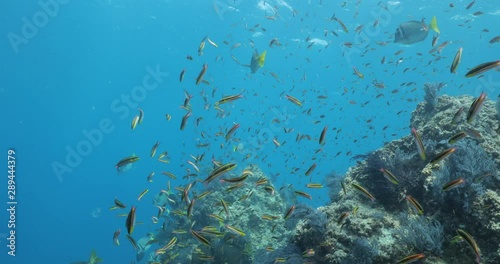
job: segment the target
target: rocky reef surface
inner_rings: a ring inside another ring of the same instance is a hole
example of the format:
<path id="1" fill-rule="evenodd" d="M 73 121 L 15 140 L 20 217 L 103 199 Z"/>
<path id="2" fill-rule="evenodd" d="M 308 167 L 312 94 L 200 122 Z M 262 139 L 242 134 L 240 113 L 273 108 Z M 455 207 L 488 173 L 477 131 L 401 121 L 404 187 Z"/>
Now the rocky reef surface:
<path id="1" fill-rule="evenodd" d="M 500 199 L 499 192 L 500 178 L 498 174 L 500 166 L 500 138 L 499 134 L 500 114 L 493 101 L 486 99 L 480 113 L 470 122 L 466 121 L 468 110 L 475 99 L 469 96 L 452 97 L 444 95 L 421 103 L 413 112 L 407 136 L 391 142 L 371 153 L 357 156 L 358 164 L 350 168 L 342 180 L 344 188 L 331 192 L 332 204 L 317 209 L 327 215 L 327 231 L 322 241 L 306 246 L 315 249 L 316 255 L 306 261 L 313 263 L 397 263 L 400 259 L 413 254 L 425 254 L 425 263 L 476 263 L 476 256 L 471 245 L 458 236 L 457 229 L 465 230 L 475 241 L 480 252 L 481 263 L 500 263 Z M 416 128 L 425 148 L 426 160 L 422 159 L 417 150 L 416 139 L 411 133 L 411 128 Z M 316 237 L 315 232 L 310 232 L 298 224 L 295 241 L 307 241 L 307 237 Z M 452 149 L 451 155 L 438 162 L 431 162 L 439 153 Z M 398 181 L 396 185 L 385 177 L 380 168 L 390 171 Z M 461 178 L 456 188 L 445 188 L 445 184 Z M 374 197 L 374 202 L 360 191 L 354 185 L 362 187 Z M 466 137 L 454 141 L 449 139 L 462 131 Z M 415 207 L 410 200 L 416 200 L 421 210 Z M 329 179 L 337 184 L 338 179 Z"/>

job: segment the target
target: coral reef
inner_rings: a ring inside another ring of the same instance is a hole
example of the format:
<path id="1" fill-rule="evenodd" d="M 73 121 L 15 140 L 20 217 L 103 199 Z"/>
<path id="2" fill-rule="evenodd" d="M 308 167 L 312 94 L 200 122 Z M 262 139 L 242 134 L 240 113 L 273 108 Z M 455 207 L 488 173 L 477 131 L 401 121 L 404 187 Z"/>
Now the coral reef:
<path id="1" fill-rule="evenodd" d="M 177 195 L 171 193 L 166 196 L 175 202 L 169 205 L 171 212 L 156 237 L 162 247 L 172 238 L 173 230 L 169 229 L 169 222 L 184 230 L 194 229 L 207 237 L 212 246 L 207 247 L 188 234 L 178 234 L 180 240 L 192 242 L 176 250 L 178 263 L 257 263 L 268 264 L 280 262 L 293 263 L 344 263 L 371 264 L 394 263 L 406 256 L 419 253 L 425 254 L 425 263 L 437 264 L 446 263 L 474 263 L 475 255 L 467 243 L 457 242 L 457 229 L 466 230 L 475 240 L 480 250 L 482 263 L 500 263 L 500 198 L 499 194 L 500 142 L 498 131 L 498 104 L 485 100 L 482 110 L 473 120 L 466 121 L 464 116 L 474 99 L 469 96 L 453 97 L 436 95 L 443 84 L 427 84 L 425 102 L 421 102 L 412 114 L 407 136 L 388 143 L 381 148 L 368 154 L 356 156 L 357 165 L 351 167 L 344 176 L 333 173 L 327 175 L 325 181 L 330 190 L 331 204 L 315 209 L 299 203 L 292 189 L 286 187 L 276 191 L 266 175 L 254 165 L 245 169 L 252 172 L 241 186 L 229 190 L 227 183 L 213 181 L 206 187 L 213 192 L 201 199 L 196 199 L 196 209 L 190 217 L 186 217 L 186 201 L 182 201 L 182 188 Z M 426 155 L 425 160 L 417 151 L 417 137 L 410 133 L 412 127 L 416 130 L 422 140 Z M 227 224 L 245 230 L 245 237 L 228 231 Z M 451 155 L 438 161 L 430 162 L 446 149 Z M 220 235 L 211 235 L 202 231 L 208 226 L 219 231 Z M 225 221 L 218 221 L 206 216 L 212 214 L 221 216 Z M 158 197 L 154 203 L 163 204 L 168 203 L 164 197 Z M 464 132 L 459 140 L 449 140 L 459 132 Z M 168 261 L 175 256 L 167 254 L 160 260 Z M 224 212 L 222 199 L 229 206 L 229 212 Z M 283 217 L 289 208 L 295 209 L 288 217 Z M 194 198 L 199 189 L 193 187 Z M 387 171 L 397 180 L 390 180 Z M 452 186 L 448 184 L 458 179 Z"/>
<path id="2" fill-rule="evenodd" d="M 336 189 L 337 194 L 331 204 L 320 209 L 328 216 L 328 230 L 323 246 L 329 246 L 330 251 L 325 255 L 323 263 L 393 263 L 410 254 L 422 253 L 426 255 L 426 263 L 474 263 L 475 256 L 467 243 L 456 243 L 452 241 L 457 229 L 464 229 L 474 237 L 481 251 L 482 263 L 500 263 L 500 251 L 497 246 L 500 239 L 500 202 L 498 193 L 499 185 L 500 138 L 497 132 L 498 120 L 498 113 L 494 103 L 489 100 L 485 100 L 482 110 L 470 123 L 466 123 L 465 116 L 473 100 L 471 96 L 452 97 L 444 95 L 437 97 L 440 86 L 428 84 L 427 88 L 426 101 L 419 104 L 412 114 L 410 126 L 416 129 L 422 139 L 427 156 L 427 160 L 422 160 L 417 151 L 414 138 L 408 129 L 408 136 L 388 143 L 380 149 L 366 155 L 356 156 L 363 159 L 348 170 L 343 181 L 348 188 L 353 183 L 363 187 L 374 196 L 375 202 L 371 201 L 356 189 L 351 187 L 346 192 Z M 429 163 L 437 154 L 451 148 L 455 148 L 453 153 L 442 161 Z M 418 214 L 407 200 L 409 194 L 422 205 L 423 215 Z M 397 178 L 399 184 L 394 184 L 384 177 L 381 168 L 388 170 Z M 443 190 L 445 184 L 462 177 L 464 182 L 455 188 Z M 459 141 L 448 141 L 451 137 L 461 131 L 466 132 L 466 137 Z M 350 212 L 344 223 L 338 224 L 339 218 L 346 212 Z M 465 109 L 453 120 L 460 108 Z"/>
<path id="3" fill-rule="evenodd" d="M 203 187 L 198 189 L 196 185 L 192 188 L 195 209 L 190 217 L 186 217 L 186 210 L 187 202 L 182 200 L 182 189 L 177 195 L 171 192 L 168 196 L 173 202 L 169 202 L 171 213 L 164 217 L 165 222 L 162 229 L 157 230 L 156 238 L 160 246 L 164 246 L 175 236 L 184 241 L 185 246 L 176 248 L 177 255 L 163 254 L 158 261 L 172 261 L 175 257 L 175 263 L 207 263 L 207 261 L 213 261 L 217 263 L 255 263 L 254 257 L 258 251 L 269 247 L 276 248 L 286 247 L 288 241 L 293 233 L 285 228 L 285 220 L 280 215 L 286 211 L 286 202 L 278 192 L 270 192 L 275 189 L 271 182 L 263 172 L 257 166 L 250 166 L 244 169 L 249 175 L 241 187 L 229 189 L 234 184 L 230 184 L 214 181 L 206 187 L 212 192 L 202 198 L 195 198 L 207 189 Z M 209 241 L 210 246 L 206 246 L 195 239 L 189 232 L 177 234 L 172 228 L 174 225 L 177 230 L 195 230 Z M 226 225 L 235 227 L 245 232 L 244 236 L 236 234 L 228 229 Z M 165 200 L 165 193 L 155 198 L 156 203 L 160 202 Z M 272 221 L 263 219 L 264 215 L 275 217 Z M 220 221 L 208 215 L 217 215 L 225 221 Z M 256 185 L 257 181 L 265 182 L 265 186 Z M 229 211 L 225 211 L 222 201 L 227 205 Z M 237 175 L 228 175 L 221 178 L 237 177 Z"/>

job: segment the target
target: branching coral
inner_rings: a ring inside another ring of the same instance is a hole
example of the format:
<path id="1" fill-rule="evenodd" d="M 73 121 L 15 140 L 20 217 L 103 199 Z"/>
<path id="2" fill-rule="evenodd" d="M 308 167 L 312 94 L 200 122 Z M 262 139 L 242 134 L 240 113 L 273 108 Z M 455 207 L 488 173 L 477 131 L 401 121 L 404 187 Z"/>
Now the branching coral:
<path id="1" fill-rule="evenodd" d="M 342 264 L 370 264 L 374 263 L 372 259 L 378 254 L 378 248 L 376 242 L 371 242 L 364 238 L 361 238 L 356 240 L 351 248 L 351 250 L 347 256 L 342 262 Z"/>
<path id="2" fill-rule="evenodd" d="M 424 86 L 425 96 L 424 94 L 425 103 L 426 101 L 425 110 L 428 112 L 434 110 L 438 100 L 438 96 L 440 89 L 446 84 L 442 83 L 425 83 Z"/>
<path id="3" fill-rule="evenodd" d="M 420 175 L 420 173 L 425 164 L 421 161 L 415 153 L 410 153 L 406 152 L 400 148 L 398 148 L 393 152 L 374 151 L 366 158 L 366 165 L 364 173 L 368 176 L 370 186 L 375 186 L 370 190 L 377 200 L 387 209 L 400 209 L 400 203 L 394 202 L 400 199 L 401 192 L 407 191 L 413 193 L 420 193 L 423 183 L 423 179 Z M 393 184 L 385 178 L 383 173 L 379 170 L 383 168 L 389 171 L 398 179 L 399 183 L 398 185 Z"/>
<path id="4" fill-rule="evenodd" d="M 436 255 L 440 255 L 442 252 L 442 245 L 444 238 L 444 229 L 442 225 L 439 221 L 420 216 L 410 215 L 403 213 L 400 216 L 401 227 L 393 231 L 401 238 L 401 242 L 410 246 L 417 252 L 429 252 Z"/>
<path id="5" fill-rule="evenodd" d="M 328 188 L 329 186 L 329 196 L 331 201 L 333 202 L 337 201 L 339 197 L 339 193 L 341 189 L 341 181 L 342 183 L 344 177 L 341 175 L 334 172 L 330 172 L 332 173 L 327 174 L 325 178 L 326 184 Z"/>

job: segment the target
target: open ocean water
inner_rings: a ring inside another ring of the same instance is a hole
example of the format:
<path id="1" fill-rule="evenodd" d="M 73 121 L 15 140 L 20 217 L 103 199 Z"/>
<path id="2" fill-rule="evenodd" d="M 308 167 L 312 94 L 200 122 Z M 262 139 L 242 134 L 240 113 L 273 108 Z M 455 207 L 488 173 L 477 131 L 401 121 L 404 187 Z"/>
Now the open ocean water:
<path id="1" fill-rule="evenodd" d="M 291 188 L 311 194 L 312 200 L 300 196 L 297 201 L 277 206 L 275 214 L 282 218 L 291 204 L 304 203 L 314 208 L 331 203 L 326 178 L 339 178 L 360 160 L 356 155 L 371 153 L 389 141 L 410 135 L 410 114 L 424 98 L 424 83 L 443 83 L 440 94 L 478 96 L 483 91 L 494 101 L 500 92 L 500 74 L 497 67 L 480 78 L 465 78 L 466 72 L 481 63 L 500 60 L 500 42 L 491 40 L 500 35 L 500 1 L 477 0 L 469 7 L 471 0 L 421 1 L 234 0 L 186 1 L 156 0 L 131 1 L 103 0 L 41 0 L 37 1 L 4 1 L 0 3 L 1 23 L 0 104 L 4 118 L 0 129 L 2 164 L 0 219 L 0 263 L 88 263 L 92 249 L 106 263 L 155 263 L 154 252 L 171 240 L 154 241 L 141 260 L 127 237 L 126 220 L 132 206 L 137 207 L 135 227 L 131 235 L 136 241 L 150 233 L 157 234 L 166 220 L 172 230 L 182 229 L 188 233 L 178 235 L 177 245 L 166 254 L 180 253 L 167 263 L 218 263 L 215 259 L 198 262 L 190 262 L 181 248 L 200 243 L 189 231 L 203 228 L 195 221 L 209 216 L 198 214 L 205 198 L 195 199 L 202 191 L 230 187 L 220 179 L 239 176 L 248 165 L 256 165 L 266 175 L 277 196 Z M 423 20 L 422 29 L 429 31 L 426 40 L 408 45 L 394 43 L 394 34 L 400 23 Z M 211 183 L 204 181 L 220 164 L 238 165 Z M 155 203 L 153 198 L 167 188 L 169 181 L 175 202 Z M 186 216 L 188 203 L 181 201 L 182 191 L 194 184 L 188 198 L 194 199 L 193 216 Z M 249 65 L 256 50 L 265 56 L 252 74 Z M 456 73 L 450 73 L 450 66 L 459 48 L 464 50 Z M 236 208 L 237 200 L 231 191 L 223 190 L 227 194 L 216 199 L 231 201 L 229 207 Z M 138 156 L 139 160 L 117 170 L 117 163 L 128 156 Z M 203 205 L 226 217 L 220 202 Z M 431 40 L 439 34 L 429 26 L 435 16 L 440 33 L 434 48 Z M 110 210 L 116 198 L 128 206 L 124 209 Z M 119 229 L 120 246 L 115 245 L 112 234 Z M 143 120 L 131 129 L 134 119 L 141 111 Z M 264 186 L 243 181 L 248 188 L 258 189 Z M 307 188 L 306 183 L 320 183 L 324 188 Z M 234 94 L 236 99 L 226 103 L 220 100 Z M 151 158 L 152 146 L 159 142 L 155 155 Z M 465 252 L 473 256 L 473 251 L 463 245 Z M 183 216 L 172 213 L 178 206 Z M 319 143 L 323 129 L 325 133 L 324 143 Z M 138 201 L 139 194 L 147 189 L 147 193 Z M 172 172 L 176 177 L 166 175 L 161 172 Z M 439 51 L 429 51 L 444 44 Z M 187 123 L 180 129 L 183 117 Z M 158 213 L 160 207 L 169 212 Z M 207 258 L 217 256 L 205 252 Z"/>

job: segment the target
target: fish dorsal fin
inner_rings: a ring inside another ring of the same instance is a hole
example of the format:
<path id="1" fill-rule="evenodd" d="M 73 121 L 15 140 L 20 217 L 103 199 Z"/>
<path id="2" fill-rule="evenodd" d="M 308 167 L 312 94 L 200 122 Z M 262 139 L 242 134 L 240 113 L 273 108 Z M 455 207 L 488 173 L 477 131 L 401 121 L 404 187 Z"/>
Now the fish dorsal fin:
<path id="1" fill-rule="evenodd" d="M 437 24 L 437 20 L 436 16 L 434 16 L 431 21 L 429 25 L 429 28 L 433 30 L 437 33 L 440 34 L 440 31 Z"/>

